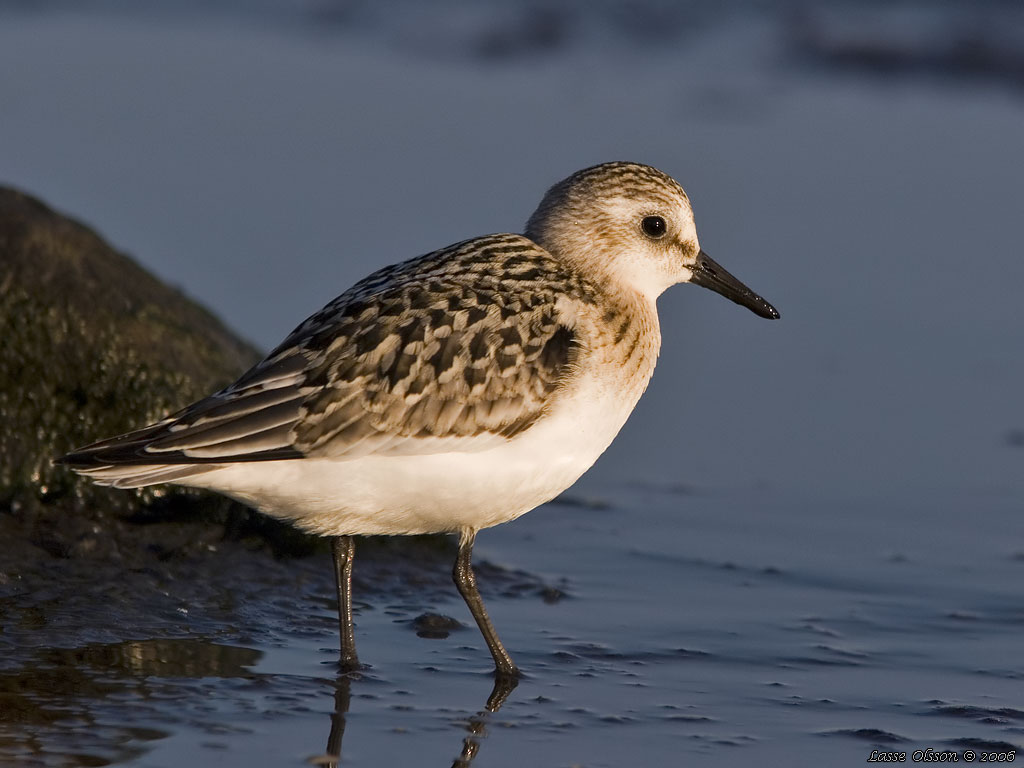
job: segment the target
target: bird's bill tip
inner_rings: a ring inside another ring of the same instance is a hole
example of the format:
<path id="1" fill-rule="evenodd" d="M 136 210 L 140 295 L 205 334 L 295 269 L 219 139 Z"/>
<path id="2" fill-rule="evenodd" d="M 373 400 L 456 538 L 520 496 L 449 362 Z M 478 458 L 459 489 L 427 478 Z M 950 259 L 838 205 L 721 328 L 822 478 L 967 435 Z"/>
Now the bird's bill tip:
<path id="1" fill-rule="evenodd" d="M 780 319 L 780 314 L 771 304 L 750 289 L 701 250 L 695 263 L 691 268 L 692 275 L 690 282 L 714 291 L 736 303 L 749 309 L 759 316 L 768 319 Z"/>

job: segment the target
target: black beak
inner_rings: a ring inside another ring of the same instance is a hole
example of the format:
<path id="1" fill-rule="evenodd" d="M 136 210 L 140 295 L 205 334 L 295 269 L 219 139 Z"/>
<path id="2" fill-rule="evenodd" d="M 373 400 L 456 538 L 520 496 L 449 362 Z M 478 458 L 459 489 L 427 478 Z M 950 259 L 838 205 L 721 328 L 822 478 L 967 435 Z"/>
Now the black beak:
<path id="1" fill-rule="evenodd" d="M 693 275 L 690 282 L 717 292 L 732 301 L 749 309 L 761 317 L 769 319 L 778 319 L 780 315 L 776 309 L 760 296 L 753 292 L 701 250 L 698 255 L 696 262 L 691 268 Z"/>

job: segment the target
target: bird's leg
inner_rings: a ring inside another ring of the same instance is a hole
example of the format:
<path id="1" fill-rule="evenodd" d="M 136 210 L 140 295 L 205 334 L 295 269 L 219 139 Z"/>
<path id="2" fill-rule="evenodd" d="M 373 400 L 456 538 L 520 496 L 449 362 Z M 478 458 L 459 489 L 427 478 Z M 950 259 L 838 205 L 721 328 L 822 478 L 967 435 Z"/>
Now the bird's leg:
<path id="1" fill-rule="evenodd" d="M 355 646 L 352 606 L 352 592 L 351 581 L 355 544 L 352 536 L 337 536 L 332 539 L 332 549 L 338 598 L 338 608 L 340 632 L 341 667 L 343 671 L 354 671 L 360 668 Z"/>
<path id="2" fill-rule="evenodd" d="M 472 550 L 476 535 L 476 531 L 464 531 L 460 538 L 458 554 L 453 571 L 453 576 L 456 586 L 469 608 L 484 638 L 493 657 L 498 678 L 515 679 L 519 677 L 519 671 L 502 644 L 492 623 L 488 616 L 476 584 L 475 576 L 471 564 Z"/>

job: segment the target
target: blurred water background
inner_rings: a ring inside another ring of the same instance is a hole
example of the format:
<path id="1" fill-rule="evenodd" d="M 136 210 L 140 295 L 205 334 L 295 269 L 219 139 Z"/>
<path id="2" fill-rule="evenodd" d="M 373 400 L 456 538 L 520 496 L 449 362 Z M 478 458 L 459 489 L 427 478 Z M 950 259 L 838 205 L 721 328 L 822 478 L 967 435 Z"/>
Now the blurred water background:
<path id="1" fill-rule="evenodd" d="M 479 537 L 480 556 L 558 585 L 559 601 L 492 590 L 488 606 L 509 650 L 529 675 L 497 714 L 477 718 L 490 690 L 487 653 L 473 629 L 424 640 L 409 625 L 422 606 L 404 594 L 360 604 L 357 633 L 369 675 L 340 688 L 331 667 L 336 639 L 328 560 L 262 564 L 266 585 L 239 584 L 229 560 L 201 599 L 187 600 L 166 584 L 166 627 L 94 631 L 99 607 L 54 594 L 46 607 L 68 631 L 41 635 L 29 620 L 4 627 L 12 652 L 0 675 L 55 669 L 54 696 L 0 701 L 0 761 L 16 765 L 305 765 L 344 724 L 343 765 L 544 766 L 863 764 L 873 749 L 1010 750 L 1023 743 L 1024 520 L 1024 250 L 1024 6 L 1010 1 L 859 2 L 443 1 L 4 2 L 0 3 L 0 178 L 95 226 L 115 245 L 214 310 L 251 342 L 268 349 L 315 309 L 373 269 L 480 233 L 520 230 L 547 186 L 580 167 L 617 158 L 651 163 L 679 179 L 693 199 L 703 249 L 781 310 L 782 321 L 770 324 L 708 292 L 677 286 L 660 299 L 664 344 L 654 381 L 618 440 L 567 499 Z M 432 609 L 469 622 L 453 588 L 429 592 Z"/>

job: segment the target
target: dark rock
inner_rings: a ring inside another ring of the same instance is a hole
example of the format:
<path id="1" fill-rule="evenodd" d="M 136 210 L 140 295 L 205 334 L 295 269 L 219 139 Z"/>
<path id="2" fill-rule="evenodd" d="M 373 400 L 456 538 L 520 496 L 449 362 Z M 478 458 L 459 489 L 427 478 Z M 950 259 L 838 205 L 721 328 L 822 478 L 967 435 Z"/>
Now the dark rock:
<path id="1" fill-rule="evenodd" d="M 446 639 L 451 632 L 464 628 L 462 623 L 451 617 L 435 613 L 424 613 L 414 619 L 411 623 L 419 637 L 433 639 Z"/>
<path id="2" fill-rule="evenodd" d="M 19 191 L 0 187 L 0 436 L 0 560 L 46 553 L 54 557 L 146 558 L 146 549 L 137 547 L 141 524 L 173 520 L 187 527 L 163 542 L 163 556 L 205 545 L 210 534 L 203 526 L 218 525 L 222 536 L 268 541 L 283 551 L 309 549 L 308 540 L 288 527 L 260 517 L 221 497 L 168 486 L 127 491 L 104 488 L 50 463 L 52 459 L 77 446 L 127 431 L 159 418 L 232 381 L 259 357 L 257 350 L 232 334 L 217 318 L 173 288 L 169 288 L 87 228 Z"/>
<path id="3" fill-rule="evenodd" d="M 561 601 L 567 596 L 565 591 L 557 587 L 546 585 L 539 589 L 539 595 L 544 602 L 550 604 L 554 604 Z"/>

